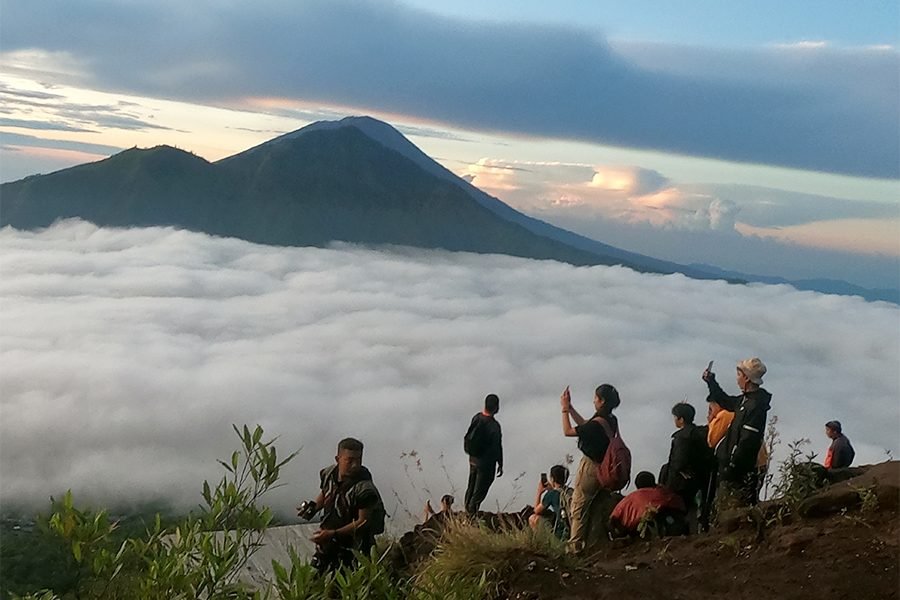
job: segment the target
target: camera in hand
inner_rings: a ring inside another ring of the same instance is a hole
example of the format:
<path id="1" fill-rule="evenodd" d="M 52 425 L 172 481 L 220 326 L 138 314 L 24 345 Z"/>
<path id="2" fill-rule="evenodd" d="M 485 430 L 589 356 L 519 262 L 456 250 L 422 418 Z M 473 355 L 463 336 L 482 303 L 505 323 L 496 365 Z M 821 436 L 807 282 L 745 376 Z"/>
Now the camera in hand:
<path id="1" fill-rule="evenodd" d="M 297 510 L 297 516 L 308 521 L 313 519 L 318 509 L 315 501 L 311 500 L 308 500 L 301 503 Z"/>

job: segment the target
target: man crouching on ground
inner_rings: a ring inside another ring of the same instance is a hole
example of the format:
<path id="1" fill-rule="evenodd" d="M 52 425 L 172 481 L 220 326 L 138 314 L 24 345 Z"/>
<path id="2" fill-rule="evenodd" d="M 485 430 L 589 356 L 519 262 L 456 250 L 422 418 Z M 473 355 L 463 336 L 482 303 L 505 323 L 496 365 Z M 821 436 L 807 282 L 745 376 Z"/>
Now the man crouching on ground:
<path id="1" fill-rule="evenodd" d="M 335 459 L 336 464 L 325 468 L 320 473 L 321 491 L 313 503 L 306 503 L 298 509 L 298 516 L 310 520 L 320 509 L 324 511 L 320 527 L 311 538 L 316 545 L 316 552 L 312 561 L 313 566 L 321 573 L 335 570 L 342 566 L 352 565 L 355 559 L 354 551 L 367 555 L 374 544 L 374 537 L 384 531 L 385 510 L 381 497 L 372 480 L 372 475 L 366 467 L 362 466 L 363 443 L 353 438 L 346 438 L 340 441 Z"/>

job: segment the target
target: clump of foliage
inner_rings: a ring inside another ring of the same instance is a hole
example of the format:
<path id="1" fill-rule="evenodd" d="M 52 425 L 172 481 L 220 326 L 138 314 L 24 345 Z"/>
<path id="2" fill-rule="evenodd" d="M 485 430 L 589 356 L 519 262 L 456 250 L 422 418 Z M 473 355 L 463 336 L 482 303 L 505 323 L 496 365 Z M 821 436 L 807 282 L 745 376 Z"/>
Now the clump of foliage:
<path id="1" fill-rule="evenodd" d="M 800 439 L 788 444 L 789 454 L 779 465 L 778 474 L 778 480 L 774 485 L 774 497 L 780 500 L 780 506 L 777 517 L 779 521 L 790 515 L 797 514 L 801 504 L 826 485 L 827 481 L 824 475 L 824 467 L 814 462 L 816 454 L 812 452 L 805 453 L 804 447 L 810 444 L 810 439 Z"/>
<path id="2" fill-rule="evenodd" d="M 658 516 L 658 507 L 654 506 L 648 506 L 637 525 L 637 530 L 640 538 L 645 540 L 654 539 L 661 537 L 661 532 L 659 531 Z"/>
<path id="3" fill-rule="evenodd" d="M 235 428 L 242 445 L 227 461 L 219 461 L 226 472 L 214 487 L 204 481 L 201 492 L 204 503 L 198 512 L 167 526 L 157 513 L 151 527 L 144 534 L 120 538 L 119 525 L 105 510 L 93 511 L 76 507 L 71 492 L 54 504 L 46 527 L 63 545 L 74 569 L 63 596 L 51 589 L 33 589 L 27 596 L 11 596 L 19 600 L 106 599 L 165 600 L 203 598 L 207 600 L 294 600 L 344 598 L 364 598 L 424 600 L 485 599 L 488 588 L 485 572 L 473 578 L 438 572 L 411 576 L 394 573 L 383 555 L 360 556 L 358 566 L 321 576 L 292 550 L 288 567 L 273 561 L 274 579 L 268 586 L 253 588 L 241 579 L 242 572 L 262 543 L 265 532 L 273 523 L 272 511 L 259 503 L 267 492 L 277 487 L 281 468 L 296 456 L 296 452 L 280 460 L 273 440 L 264 441 L 262 428 Z"/>

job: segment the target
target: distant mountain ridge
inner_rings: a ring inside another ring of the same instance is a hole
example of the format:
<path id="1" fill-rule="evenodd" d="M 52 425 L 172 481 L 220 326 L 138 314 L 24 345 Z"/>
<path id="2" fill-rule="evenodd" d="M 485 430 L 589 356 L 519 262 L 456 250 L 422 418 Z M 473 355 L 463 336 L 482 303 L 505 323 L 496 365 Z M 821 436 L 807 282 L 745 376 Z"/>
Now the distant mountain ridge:
<path id="1" fill-rule="evenodd" d="M 682 273 L 692 278 L 755 281 L 773 278 L 756 278 L 703 265 L 683 265 L 633 253 L 573 233 L 521 213 L 470 184 L 431 159 L 392 126 L 369 117 L 350 117 L 337 121 L 315 123 L 214 163 L 170 146 L 127 150 L 104 160 L 0 185 L 0 225 L 28 229 L 43 228 L 62 218 L 78 217 L 102 226 L 172 226 L 266 244 L 292 246 L 322 246 L 336 240 L 371 245 L 390 244 L 556 260 L 577 265 L 621 265 L 646 273 Z M 868 298 L 900 302 L 900 294 L 889 290 L 865 290 L 851 286 L 847 289 Z"/>

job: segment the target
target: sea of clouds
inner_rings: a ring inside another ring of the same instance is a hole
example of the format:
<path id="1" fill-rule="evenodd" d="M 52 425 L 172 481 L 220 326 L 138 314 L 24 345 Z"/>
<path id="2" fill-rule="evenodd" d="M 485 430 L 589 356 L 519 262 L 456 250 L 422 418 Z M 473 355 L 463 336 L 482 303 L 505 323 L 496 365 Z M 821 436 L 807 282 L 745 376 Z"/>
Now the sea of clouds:
<path id="1" fill-rule="evenodd" d="M 488 392 L 500 395 L 507 474 L 493 486 L 484 508 L 518 508 L 531 501 L 538 473 L 576 451 L 575 441 L 562 437 L 558 397 L 570 384 L 576 408 L 587 414 L 594 386 L 609 381 L 621 391 L 620 428 L 634 455 L 635 468 L 655 471 L 666 460 L 672 431 L 671 405 L 687 398 L 704 418 L 706 389 L 699 374 L 712 358 L 725 389 L 735 394 L 734 362 L 758 354 L 770 366 L 765 386 L 771 392 L 782 443 L 775 459 L 785 456 L 787 441 L 810 437 L 810 450 L 825 454 L 824 422 L 839 418 L 857 449 L 857 463 L 881 462 L 889 451 L 898 456 L 900 412 L 900 307 L 796 290 L 786 286 L 736 285 L 638 273 L 618 267 L 582 267 L 501 256 L 339 246 L 327 249 L 270 247 L 164 228 L 118 230 L 70 220 L 39 233 L 2 229 L 0 238 L 0 502 L 38 504 L 71 487 L 80 500 L 110 504 L 163 498 L 185 508 L 197 504 L 202 480 L 220 477 L 217 461 L 238 446 L 231 424 L 261 424 L 283 452 L 303 448 L 283 474 L 284 486 L 271 496 L 272 506 L 286 511 L 317 491 L 317 470 L 333 461 L 337 440 L 352 435 L 366 442 L 365 459 L 396 518 L 453 488 L 461 499 L 468 471 L 461 436 Z"/>

